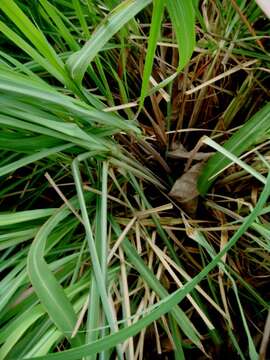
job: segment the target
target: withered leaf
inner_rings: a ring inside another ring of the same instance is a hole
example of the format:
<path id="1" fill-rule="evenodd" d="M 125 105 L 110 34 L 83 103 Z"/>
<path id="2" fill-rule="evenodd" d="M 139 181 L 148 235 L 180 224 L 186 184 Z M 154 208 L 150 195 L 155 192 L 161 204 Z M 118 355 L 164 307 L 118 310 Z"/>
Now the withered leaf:
<path id="1" fill-rule="evenodd" d="M 176 146 L 178 147 L 173 150 L 173 151 L 168 152 L 168 156 L 172 158 L 181 159 L 188 159 L 192 158 L 192 160 L 203 161 L 201 160 L 206 160 L 214 153 L 209 153 L 194 151 L 195 150 L 187 151 L 184 146 L 181 143 Z"/>
<path id="2" fill-rule="evenodd" d="M 184 205 L 185 210 L 190 214 L 194 214 L 197 208 L 197 198 L 199 194 L 197 187 L 197 180 L 204 164 L 203 161 L 194 165 L 175 182 L 169 194 L 169 195 L 173 197 Z"/>
<path id="3" fill-rule="evenodd" d="M 178 200 L 182 202 L 187 201 L 193 198 L 198 196 L 197 184 L 197 180 L 204 163 L 205 162 L 199 162 L 191 167 L 191 168 L 178 179 L 177 179 L 172 188 L 169 194 L 171 196 L 178 199 Z"/>

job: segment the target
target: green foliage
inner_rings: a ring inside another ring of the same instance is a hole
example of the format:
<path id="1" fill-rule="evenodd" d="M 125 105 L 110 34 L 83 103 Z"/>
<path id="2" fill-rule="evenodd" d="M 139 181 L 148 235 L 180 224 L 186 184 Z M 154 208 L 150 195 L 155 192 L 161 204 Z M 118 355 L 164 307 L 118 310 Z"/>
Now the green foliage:
<path id="1" fill-rule="evenodd" d="M 270 193 L 269 162 L 269 102 L 266 86 L 269 55 L 265 48 L 265 32 L 269 28 L 255 2 L 236 2 L 236 7 L 226 0 L 201 5 L 198 0 L 97 0 L 38 0 L 1 0 L 0 8 L 0 273 L 0 359 L 74 359 L 94 360 L 154 358 L 159 353 L 172 353 L 175 359 L 219 355 L 227 344 L 234 356 L 256 358 L 266 350 L 258 346 L 269 305 L 262 290 L 265 274 L 269 272 L 269 197 Z M 176 146 L 188 154 L 186 170 L 196 157 L 196 149 L 200 143 L 217 151 L 204 167 L 198 182 L 200 193 L 206 195 L 211 186 L 211 196 L 202 198 L 197 212 L 190 212 L 190 204 L 178 202 L 169 196 L 171 184 L 184 172 L 184 160 L 170 159 L 167 150 Z M 248 268 L 260 269 L 256 283 L 244 272 Z M 243 192 L 246 177 L 252 181 L 252 191 Z M 256 316 L 250 321 L 246 301 Z M 222 171 L 233 163 L 235 171 Z M 255 341 L 255 328 L 261 330 Z M 201 133 L 209 136 L 200 141 Z M 235 199 L 227 193 L 235 191 Z"/>
<path id="2" fill-rule="evenodd" d="M 240 156 L 246 151 L 250 150 L 251 147 L 262 141 L 267 133 L 269 133 L 270 127 L 270 103 L 268 103 L 250 119 L 238 130 L 237 130 L 223 146 L 225 150 L 229 150 L 233 154 L 236 156 Z M 202 173 L 198 181 L 198 187 L 201 194 L 205 194 L 218 174 L 226 167 L 231 164 L 226 155 L 222 153 L 222 148 L 220 152 L 216 153 L 208 162 L 204 168 Z"/>

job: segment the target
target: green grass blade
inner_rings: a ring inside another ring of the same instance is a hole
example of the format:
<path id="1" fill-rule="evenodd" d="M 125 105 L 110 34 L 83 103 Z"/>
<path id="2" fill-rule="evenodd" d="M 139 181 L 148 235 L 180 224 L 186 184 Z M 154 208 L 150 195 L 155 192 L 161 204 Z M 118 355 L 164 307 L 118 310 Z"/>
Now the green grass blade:
<path id="1" fill-rule="evenodd" d="M 15 246 L 31 239 L 36 235 L 38 228 L 33 228 L 33 229 L 18 231 L 16 232 L 8 231 L 8 233 L 0 235 L 0 251 L 6 249 L 10 247 L 14 247 Z"/>
<path id="2" fill-rule="evenodd" d="M 42 32 L 37 28 L 34 25 L 13 0 L 2 0 L 0 3 L 0 8 L 16 25 L 21 31 L 32 43 L 37 49 L 59 72 L 65 74 L 64 65 L 60 59 L 57 55 L 53 48 L 49 43 Z"/>
<path id="3" fill-rule="evenodd" d="M 4 68 L 5 67 L 8 67 L 9 69 L 17 71 L 30 77 L 40 82 L 40 83 L 44 83 L 44 80 L 41 78 L 36 74 L 29 69 L 27 65 L 22 63 L 15 58 L 15 57 L 5 53 L 6 52 L 0 51 L 0 58 L 5 64 Z M 1 30 L 1 25 L 4 23 L 0 22 L 0 32 Z M 8 30 L 10 28 L 5 25 Z"/>
<path id="4" fill-rule="evenodd" d="M 180 262 L 172 243 L 171 242 L 164 230 L 160 224 L 159 219 L 156 214 L 152 214 L 152 218 L 154 222 L 157 229 L 157 231 L 164 243 L 167 247 L 171 257 L 179 266 Z M 144 204 L 145 208 L 149 209 L 152 207 L 144 193 L 143 189 L 139 186 L 139 184 L 137 180 L 132 173 L 131 175 L 130 173 L 130 177 L 135 190 L 139 194 L 143 204 Z"/>
<path id="5" fill-rule="evenodd" d="M 46 333 L 46 334 L 42 336 L 32 349 L 28 352 L 29 356 L 42 355 L 43 355 L 49 352 L 50 348 L 56 343 L 60 341 L 63 337 L 60 331 L 56 329 L 54 328 L 56 327 L 51 327 Z"/>
<path id="6" fill-rule="evenodd" d="M 78 0 L 72 0 L 72 3 L 74 7 L 75 11 L 80 23 L 85 38 L 90 37 L 90 33 L 88 27 L 85 17 L 85 14 L 82 8 L 82 5 L 80 1 Z"/>
<path id="7" fill-rule="evenodd" d="M 245 315 L 239 296 L 236 284 L 235 285 L 235 281 L 233 281 L 232 284 L 234 290 L 238 305 L 242 320 L 246 335 L 248 339 L 248 343 L 249 353 L 250 359 L 259 359 L 258 353 L 257 352 L 251 335 L 249 329 L 246 319 Z"/>
<path id="8" fill-rule="evenodd" d="M 239 156 L 246 151 L 253 145 L 263 140 L 265 135 L 270 129 L 270 101 L 259 111 L 248 120 L 229 140 L 225 142 L 224 147 L 226 149 L 236 156 Z M 198 187 L 199 191 L 202 195 L 206 194 L 206 193 L 215 179 L 217 173 L 218 173 L 224 168 L 228 166 L 231 162 L 226 156 L 220 153 L 217 153 L 213 156 L 212 156 L 205 166 L 198 181 Z"/>
<path id="9" fill-rule="evenodd" d="M 107 191 L 108 163 L 104 162 L 102 166 L 102 171 L 100 168 L 99 171 L 100 176 L 102 179 L 102 190 L 101 197 L 97 196 L 96 213 L 96 237 L 95 241 L 98 255 L 102 272 L 107 284 L 107 247 L 108 249 L 107 240 Z M 91 285 L 90 294 L 90 298 L 88 310 L 86 339 L 86 343 L 91 343 L 97 339 L 100 332 L 96 329 L 105 325 L 104 323 L 104 319 L 101 318 L 100 307 L 100 298 L 97 284 L 93 272 L 92 274 L 93 280 Z M 96 360 L 95 354 L 93 357 L 87 357 L 87 360 Z"/>
<path id="10" fill-rule="evenodd" d="M 60 152 L 68 149 L 72 147 L 74 145 L 70 144 L 66 144 L 66 145 L 59 146 L 49 149 L 44 150 L 32 155 L 26 156 L 21 159 L 14 162 L 10 164 L 0 167 L 0 176 L 2 176 L 14 171 L 22 167 L 30 164 L 34 162 L 42 159 L 54 154 L 56 154 Z"/>
<path id="11" fill-rule="evenodd" d="M 35 125 L 33 122 L 35 115 L 31 114 L 25 114 L 21 111 L 21 118 L 26 117 L 24 118 L 28 120 L 32 119 L 32 123 L 24 121 L 18 120 L 16 118 L 10 117 L 0 114 L 0 124 L 12 129 L 28 130 L 35 133 L 46 135 L 43 139 L 45 141 L 40 141 L 39 146 L 35 146 L 38 140 L 43 140 L 38 136 L 34 137 L 34 141 L 32 142 L 31 146 L 27 151 L 23 151 L 24 149 L 28 149 L 21 144 L 16 145 L 15 141 L 10 144 L 10 141 L 7 141 L 5 145 L 3 144 L 4 149 L 7 145 L 7 149 L 11 149 L 19 152 L 24 152 L 36 151 L 40 149 L 41 145 L 45 148 L 50 148 L 58 143 L 61 144 L 64 142 L 72 143 L 77 145 L 88 150 L 98 151 L 100 153 L 107 152 L 107 148 L 103 140 L 97 136 L 92 135 L 88 133 L 87 135 L 89 139 L 88 141 L 71 136 L 66 135 L 62 133 L 61 127 L 59 122 L 58 127 L 60 128 L 61 132 L 56 131 L 44 126 Z M 45 120 L 45 124 L 48 119 L 40 117 L 40 120 Z M 27 141 L 31 141 L 33 137 L 27 137 Z M 25 137 L 21 136 L 20 140 Z M 4 140 L 5 134 L 2 139 Z M 0 147 L 2 142 L 0 141 Z M 12 112 L 8 110 L 7 112 Z M 56 141 L 58 139 L 61 141 Z M 17 141 L 18 144 L 18 138 Z"/>
<path id="12" fill-rule="evenodd" d="M 130 243 L 125 240 L 122 245 L 124 251 L 127 255 L 129 259 L 139 273 L 149 286 L 149 287 L 155 291 L 161 299 L 165 299 L 168 295 L 167 291 L 163 287 L 160 283 L 151 272 L 145 265 L 141 259 L 137 254 L 136 251 Z M 172 315 L 185 335 L 197 346 L 202 349 L 202 346 L 198 336 L 194 330 L 194 326 L 184 312 L 178 307 L 171 310 Z"/>
<path id="13" fill-rule="evenodd" d="M 128 132 L 132 131 L 139 135 L 140 131 L 134 121 L 126 121 L 118 116 L 101 111 L 94 108 L 81 101 L 62 94 L 58 92 L 53 88 L 44 83 L 44 85 L 25 76 L 18 74 L 11 73 L 9 69 L 0 69 L 0 90 L 3 90 L 11 96 L 18 95 L 26 100 L 32 97 L 32 104 L 37 99 L 41 101 L 44 107 L 44 102 L 48 102 L 53 106 L 57 107 L 56 111 L 60 109 L 66 114 L 72 114 L 83 121 L 85 123 L 90 123 L 94 124 L 98 123 L 109 126 L 115 129 L 119 126 L 119 130 L 128 131 Z"/>
<path id="14" fill-rule="evenodd" d="M 192 291 L 208 273 L 218 265 L 224 255 L 235 245 L 239 238 L 243 235 L 259 214 L 263 208 L 264 205 L 270 195 L 270 173 L 267 178 L 267 182 L 253 211 L 244 221 L 241 226 L 219 253 L 202 271 L 180 289 L 161 301 L 157 307 L 133 325 L 122 329 L 116 333 L 97 341 L 90 345 L 85 345 L 71 350 L 65 351 L 61 353 L 48 355 L 41 357 L 31 358 L 31 360 L 73 360 L 90 354 L 94 354 L 114 346 L 137 334 L 144 328 L 159 318 L 164 314 L 168 312 L 176 305 L 184 299 L 186 295 Z"/>
<path id="15" fill-rule="evenodd" d="M 102 189 L 100 209 L 100 215 L 99 219 L 97 219 L 100 223 L 99 228 L 100 226 L 100 243 L 101 247 L 100 256 L 101 269 L 104 275 L 105 279 L 107 278 L 107 257 L 108 253 L 107 232 L 107 218 L 108 210 L 107 206 L 108 186 L 108 162 L 103 162 L 102 167 Z"/>
<path id="16" fill-rule="evenodd" d="M 59 223 L 69 215 L 70 211 L 65 207 L 54 214 L 41 228 L 36 236 L 34 241 L 31 245 L 27 260 L 27 267 L 29 276 L 32 284 L 38 297 L 48 313 L 51 319 L 62 332 L 70 342 L 76 345 L 82 344 L 80 337 L 76 337 L 71 340 L 71 335 L 77 320 L 74 310 L 70 302 L 66 296 L 62 288 L 51 271 L 48 265 L 44 260 L 47 238 L 54 230 Z"/>
<path id="17" fill-rule="evenodd" d="M 41 306 L 37 306 L 34 308 L 30 308 L 28 309 L 23 313 L 17 319 L 11 323 L 11 325 L 7 330 L 7 335 L 6 339 L 2 339 L 6 342 L 1 346 L 0 351 L 0 358 L 4 360 L 6 356 L 17 342 L 30 326 L 38 320 L 44 313 Z"/>
<path id="18" fill-rule="evenodd" d="M 128 258 L 131 263 L 151 289 L 162 299 L 167 297 L 168 293 L 156 278 L 137 253 L 133 245 L 126 239 L 124 239 L 121 245 Z M 188 338 L 201 349 L 202 347 L 200 340 L 197 334 L 194 329 L 194 326 L 180 307 L 175 307 L 177 308 L 172 309 L 172 315 L 175 319 L 179 326 Z M 112 225 L 118 237 L 121 235 L 121 231 L 114 221 L 112 221 Z"/>
<path id="19" fill-rule="evenodd" d="M 226 269 L 224 264 L 219 264 L 221 270 L 225 273 L 232 284 L 232 287 L 234 291 L 238 305 L 243 324 L 244 328 L 248 341 L 250 357 L 251 359 L 255 359 L 259 356 L 256 352 L 255 346 L 252 339 L 241 303 L 237 288 L 236 283 L 233 278 L 230 274 Z M 193 230 L 193 235 L 191 238 L 194 240 L 204 248 L 208 253 L 211 257 L 213 259 L 215 258 L 216 254 L 214 248 L 210 245 L 205 237 L 201 232 L 196 229 Z M 253 224 L 250 224 L 251 229 L 253 226 Z"/>
<path id="20" fill-rule="evenodd" d="M 29 44 L 20 36 L 1 21 L 0 22 L 0 32 L 1 32 L 12 42 L 18 46 L 20 50 L 24 51 L 27 54 L 38 64 L 43 68 L 45 69 L 52 75 L 61 82 L 62 82 L 63 84 L 64 80 L 62 73 L 57 69 L 45 58 L 34 48 Z"/>
<path id="21" fill-rule="evenodd" d="M 34 103 L 38 99 L 44 103 L 59 107 L 64 113 L 69 114 L 71 113 L 78 118 L 83 120 L 86 123 L 90 123 L 94 124 L 98 123 L 116 128 L 119 126 L 119 130 L 135 133 L 139 135 L 140 131 L 134 121 L 126 121 L 118 116 L 101 111 L 94 108 L 81 101 L 60 93 L 45 83 L 43 84 L 20 74 L 15 74 L 5 69 L 0 69 L 0 89 L 13 96 L 16 94 L 27 99 L 32 98 Z"/>
<path id="22" fill-rule="evenodd" d="M 88 242 L 89 250 L 91 257 L 96 283 L 104 310 L 104 312 L 111 330 L 113 332 L 117 332 L 117 324 L 109 300 L 106 288 L 106 280 L 104 276 L 98 256 L 93 234 L 91 227 L 84 196 L 82 185 L 82 181 L 79 168 L 79 160 L 77 157 L 72 164 L 72 171 L 80 205 L 82 218 L 83 219 L 86 236 Z M 118 346 L 118 354 L 121 360 L 123 358 L 122 351 Z M 90 155 L 85 154 L 86 158 Z"/>
<path id="23" fill-rule="evenodd" d="M 57 117 L 44 113 L 40 112 L 35 114 L 35 110 L 36 110 L 34 106 L 30 107 L 20 103 L 16 104 L 14 101 L 9 104 L 13 107 L 3 109 L 2 112 L 15 118 L 19 118 L 35 124 L 41 125 L 45 127 L 66 135 L 71 139 L 73 137 L 85 141 L 94 142 L 93 137 L 88 134 L 84 131 L 75 123 L 68 123 L 63 121 L 59 121 Z M 26 112 L 22 112 L 23 108 L 25 108 Z M 97 144 L 99 142 L 96 140 Z"/>
<path id="24" fill-rule="evenodd" d="M 195 45 L 195 14 L 192 1 L 182 0 L 176 0 L 172 1 L 168 0 L 166 4 L 172 22 L 176 37 L 179 48 L 180 55 L 179 62 L 178 70 L 181 70 L 187 63 L 189 61 L 194 49 Z"/>
<path id="25" fill-rule="evenodd" d="M 164 0 L 153 0 L 153 10 L 149 37 L 147 50 L 144 68 L 142 82 L 140 98 L 140 109 L 143 105 L 147 93 L 149 81 L 152 71 L 154 61 L 154 57 L 158 39 L 160 34 L 160 28 L 163 16 L 164 8 Z"/>
<path id="26" fill-rule="evenodd" d="M 71 50 L 74 51 L 78 51 L 79 49 L 79 45 L 71 34 L 69 30 L 64 23 L 59 13 L 59 10 L 48 1 L 46 0 L 39 0 L 47 14 L 53 21 L 59 32 L 59 33 L 68 45 Z"/>
<path id="27" fill-rule="evenodd" d="M 91 275 L 92 278 L 91 282 L 91 286 L 89 294 L 89 302 L 87 318 L 86 331 L 87 329 L 85 340 L 86 344 L 90 344 L 97 340 L 99 335 L 99 330 L 97 330 L 100 324 L 100 298 L 99 294 L 98 289 L 94 275 L 93 271 Z M 96 356 L 95 354 L 92 356 L 90 356 L 85 359 L 89 360 L 96 360 Z"/>
<path id="28" fill-rule="evenodd" d="M 13 296 L 17 291 L 20 286 L 22 286 L 22 285 L 27 278 L 26 270 L 22 270 L 18 275 L 13 278 L 11 278 L 8 284 L 5 289 L 5 284 L 0 283 L 2 288 L 1 291 L 2 293 L 0 299 L 0 313 L 2 312 L 5 307 L 10 301 Z"/>
<path id="29" fill-rule="evenodd" d="M 266 182 L 266 178 L 257 171 L 251 166 L 247 164 L 229 151 L 215 142 L 215 141 L 210 138 L 206 136 L 205 136 L 202 141 L 204 143 L 210 146 L 216 150 L 221 154 L 223 154 L 226 158 L 230 159 L 233 163 L 238 165 L 251 175 L 258 180 L 263 184 L 267 183 Z M 209 179 L 211 182 L 211 177 Z M 215 177 L 215 175 L 212 176 Z"/>
<path id="30" fill-rule="evenodd" d="M 81 83 L 82 80 L 89 64 L 95 57 L 112 36 L 118 31 L 130 20 L 138 13 L 149 4 L 151 3 L 151 0 L 142 0 L 138 1 L 132 0 L 125 0 L 111 12 L 108 16 L 92 35 L 91 38 L 84 46 L 80 51 L 72 55 L 68 60 L 67 65 L 70 71 L 71 76 L 77 83 Z"/>
<path id="31" fill-rule="evenodd" d="M 13 213 L 0 213 L 0 226 L 4 226 L 11 225 L 34 220 L 51 216 L 54 213 L 55 209 L 51 209 L 47 208 L 48 209 L 38 209 L 34 210 L 24 211 Z"/>

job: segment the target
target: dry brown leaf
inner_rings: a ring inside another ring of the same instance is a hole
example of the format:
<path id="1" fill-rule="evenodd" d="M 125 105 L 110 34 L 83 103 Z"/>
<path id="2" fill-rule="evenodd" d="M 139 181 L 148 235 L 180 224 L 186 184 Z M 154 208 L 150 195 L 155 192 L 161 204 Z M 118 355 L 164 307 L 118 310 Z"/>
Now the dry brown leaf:
<path id="1" fill-rule="evenodd" d="M 199 193 L 197 189 L 197 180 L 200 173 L 204 164 L 203 161 L 194 165 L 175 182 L 169 194 L 171 196 L 181 202 L 185 209 L 188 213 L 192 214 L 196 213 L 198 197 Z"/>
<path id="2" fill-rule="evenodd" d="M 199 161 L 206 160 L 214 153 L 210 153 L 198 152 L 193 150 L 189 151 L 186 150 L 184 146 L 180 143 L 175 150 L 169 152 L 168 155 L 169 157 L 174 158 L 182 158 L 187 159 L 192 158 L 192 160 L 197 160 Z"/>
<path id="3" fill-rule="evenodd" d="M 192 199 L 193 198 L 198 196 L 197 184 L 197 180 L 204 163 L 202 162 L 201 162 L 194 165 L 175 182 L 169 194 L 171 196 L 182 202 L 184 202 Z"/>

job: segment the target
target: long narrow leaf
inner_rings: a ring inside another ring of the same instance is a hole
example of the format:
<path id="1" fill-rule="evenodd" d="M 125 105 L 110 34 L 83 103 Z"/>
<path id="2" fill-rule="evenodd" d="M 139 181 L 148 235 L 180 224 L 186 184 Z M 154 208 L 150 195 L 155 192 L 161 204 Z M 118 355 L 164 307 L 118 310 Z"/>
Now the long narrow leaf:
<path id="1" fill-rule="evenodd" d="M 149 4 L 151 3 L 151 0 L 124 0 L 119 6 L 114 9 L 104 21 L 96 30 L 92 35 L 90 39 L 84 46 L 80 51 L 72 55 L 68 60 L 67 65 L 70 70 L 71 76 L 77 83 L 81 83 L 88 66 L 90 63 L 102 48 L 115 33 L 138 13 Z"/>
<path id="2" fill-rule="evenodd" d="M 180 54 L 178 70 L 181 70 L 187 63 L 189 61 L 194 49 L 195 45 L 195 14 L 192 1 L 182 0 L 168 0 L 166 3 L 172 22 L 175 32 Z"/>
<path id="3" fill-rule="evenodd" d="M 78 100 L 62 94 L 58 92 L 53 88 L 41 83 L 22 75 L 12 73 L 12 72 L 0 69 L 0 90 L 2 90 L 9 94 L 15 95 L 16 94 L 22 97 L 41 100 L 43 105 L 52 104 L 60 107 L 65 113 L 70 114 L 70 112 L 86 122 L 94 124 L 97 123 L 114 127 L 118 127 L 119 130 L 127 131 L 131 131 L 138 134 L 141 133 L 133 121 L 126 121 L 118 116 L 98 110 Z"/>
<path id="4" fill-rule="evenodd" d="M 158 39 L 160 32 L 160 28 L 163 16 L 164 6 L 164 0 L 153 0 L 153 11 L 149 37 L 148 41 L 148 45 L 143 74 L 140 99 L 140 107 L 142 107 L 145 99 L 150 78 L 154 61 L 154 57 Z"/>
<path id="5" fill-rule="evenodd" d="M 21 223 L 21 222 L 25 222 L 42 218 L 51 216 L 55 210 L 56 209 L 51 209 L 47 208 L 49 209 L 38 209 L 34 210 L 24 211 L 13 213 L 0 213 L 0 226 L 4 226 Z"/>
<path id="6" fill-rule="evenodd" d="M 137 253 L 132 244 L 126 239 L 122 243 L 122 247 L 128 258 L 131 263 L 151 289 L 162 299 L 167 297 L 168 293 L 162 285 L 156 279 L 154 275 L 144 263 L 143 261 Z M 200 340 L 195 330 L 193 325 L 184 312 L 180 307 L 175 307 L 171 312 L 179 326 L 185 334 L 194 344 L 200 348 L 202 347 Z M 120 235 L 119 229 L 114 225 L 114 230 L 117 231 L 117 235 Z"/>
<path id="7" fill-rule="evenodd" d="M 103 350 L 108 349 L 125 340 L 137 334 L 144 328 L 159 318 L 164 314 L 170 311 L 172 308 L 183 300 L 187 294 L 191 292 L 209 272 L 215 268 L 221 260 L 224 255 L 235 245 L 238 239 L 242 236 L 259 214 L 263 208 L 264 205 L 270 195 L 270 173 L 267 179 L 267 183 L 260 196 L 258 203 L 253 211 L 245 220 L 241 226 L 219 253 L 202 271 L 186 284 L 185 284 L 183 288 L 176 291 L 163 300 L 148 314 L 134 324 L 119 331 L 115 334 L 108 336 L 89 345 L 86 345 L 60 353 L 52 354 L 40 357 L 31 358 L 28 360 L 73 360 L 85 356 L 95 354 Z"/>
<path id="8" fill-rule="evenodd" d="M 56 212 L 41 228 L 36 236 L 34 241 L 30 248 L 27 261 L 27 267 L 29 276 L 32 284 L 41 302 L 47 311 L 52 320 L 67 338 L 73 343 L 77 345 L 81 344 L 80 338 L 78 336 L 71 340 L 71 335 L 77 320 L 74 310 L 66 295 L 48 266 L 44 259 L 47 238 L 57 225 L 60 222 L 69 215 L 69 211 L 66 207 Z"/>
<path id="9" fill-rule="evenodd" d="M 26 156 L 21 159 L 14 162 L 10 164 L 0 167 L 0 176 L 2 176 L 14 171 L 22 167 L 44 158 L 62 151 L 72 147 L 74 145 L 70 144 L 66 144 L 66 145 L 59 146 L 49 149 L 44 150 L 32 155 Z"/>
<path id="10" fill-rule="evenodd" d="M 64 65 L 61 60 L 57 55 L 53 48 L 49 43 L 42 32 L 34 26 L 34 25 L 13 0 L 1 0 L 0 5 L 0 9 L 11 19 L 22 32 L 32 43 L 43 56 L 47 58 L 50 63 L 59 71 L 64 74 Z"/>
<path id="11" fill-rule="evenodd" d="M 106 286 L 106 281 L 101 267 L 99 258 L 97 252 L 88 214 L 84 196 L 81 177 L 79 167 L 79 160 L 84 157 L 86 158 L 90 156 L 87 154 L 82 154 L 86 156 L 77 157 L 72 164 L 72 171 L 77 192 L 83 220 L 87 240 L 93 266 L 93 270 L 95 277 L 97 288 L 100 296 L 104 311 L 106 317 L 112 332 L 116 332 L 118 327 L 112 309 L 108 296 Z M 120 359 L 123 359 L 122 351 L 121 351 L 120 347 L 117 347 L 117 351 Z"/>
<path id="12" fill-rule="evenodd" d="M 265 135 L 270 129 L 270 101 L 258 112 L 249 120 L 222 146 L 236 156 L 239 156 L 250 148 L 250 147 L 258 142 L 263 141 Z M 208 190 L 215 179 L 217 175 L 215 175 L 232 162 L 224 155 L 220 153 L 217 153 L 213 156 L 212 156 L 205 166 L 199 179 L 198 184 L 198 189 L 203 196 Z"/>

